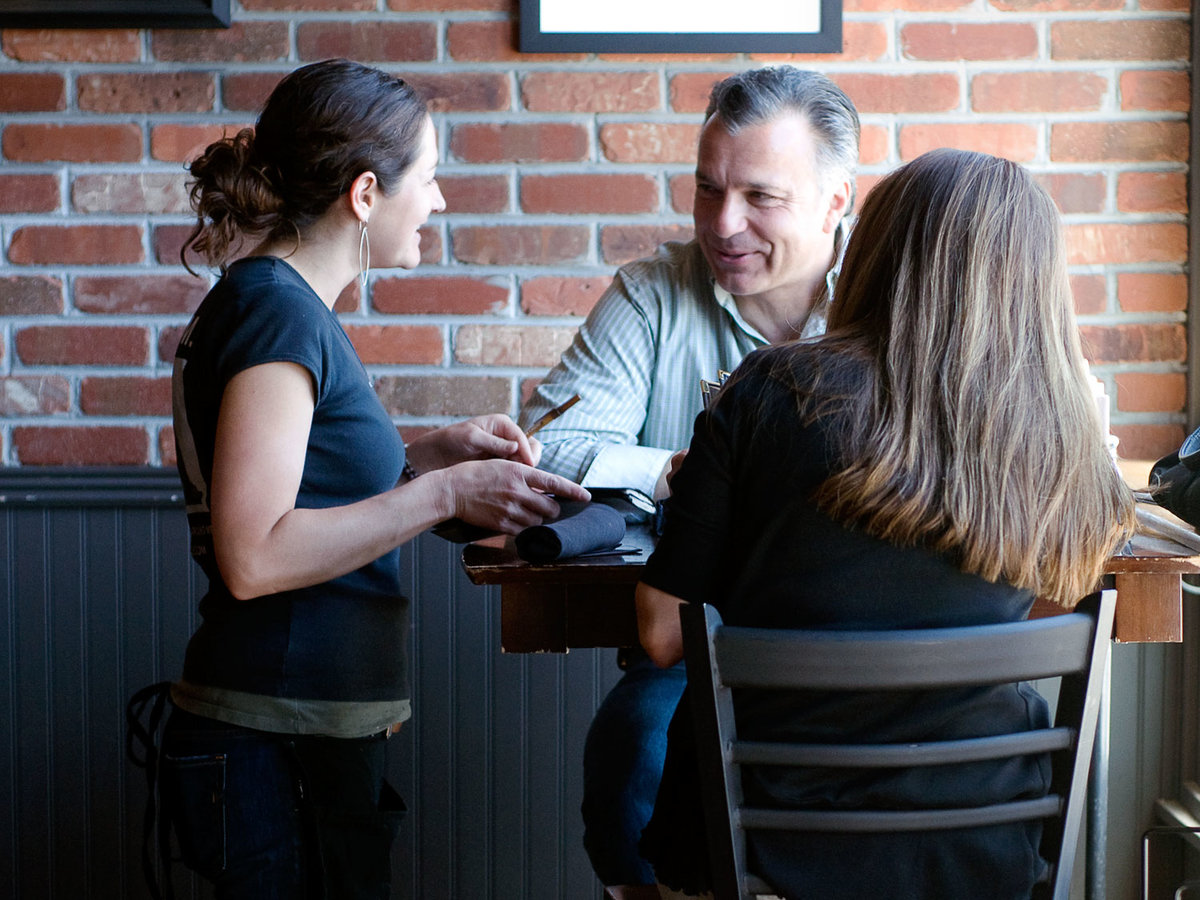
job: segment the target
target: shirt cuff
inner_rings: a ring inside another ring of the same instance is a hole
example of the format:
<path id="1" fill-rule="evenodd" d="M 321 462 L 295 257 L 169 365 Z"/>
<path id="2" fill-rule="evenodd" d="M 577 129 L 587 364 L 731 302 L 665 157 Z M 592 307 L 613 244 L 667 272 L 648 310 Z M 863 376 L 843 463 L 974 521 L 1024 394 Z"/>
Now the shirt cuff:
<path id="1" fill-rule="evenodd" d="M 633 445 L 608 444 L 598 452 L 581 483 L 585 487 L 618 487 L 635 488 L 656 500 L 655 493 L 673 454 L 670 450 Z"/>

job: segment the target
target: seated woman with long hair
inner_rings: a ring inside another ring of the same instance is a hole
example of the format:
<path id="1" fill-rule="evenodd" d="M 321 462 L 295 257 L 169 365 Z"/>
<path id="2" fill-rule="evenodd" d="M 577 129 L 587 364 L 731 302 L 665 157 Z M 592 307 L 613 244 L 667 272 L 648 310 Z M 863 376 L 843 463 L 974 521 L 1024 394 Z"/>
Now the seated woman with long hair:
<path id="1" fill-rule="evenodd" d="M 1015 163 L 978 153 L 939 149 L 886 176 L 869 194 L 851 239 L 825 337 L 762 349 L 746 359 L 696 425 L 691 448 L 673 482 L 664 533 L 636 594 L 641 640 L 659 666 L 682 658 L 678 603 L 711 603 L 729 624 L 759 627 L 865 629 L 957 626 L 1023 620 L 1038 596 L 1069 607 L 1095 587 L 1107 557 L 1134 528 L 1134 504 L 1104 445 L 1074 319 L 1057 212 L 1047 194 Z M 750 834 L 752 866 L 786 898 L 1025 898 L 1046 866 L 1038 857 L 1039 824 L 1017 824 L 928 835 L 837 836 Z M 852 701 L 815 695 L 801 707 L 758 696 L 738 717 L 740 736 L 817 741 L 829 734 L 882 743 L 965 737 L 1045 726 L 1049 709 L 1030 685 L 1010 686 L 952 693 L 856 696 Z M 744 786 L 748 799 L 790 807 L 843 808 L 878 802 L 898 809 L 943 795 L 965 806 L 1042 795 L 1048 787 L 1049 759 L 1033 756 L 1023 765 L 978 762 L 965 771 L 907 771 L 866 776 L 802 770 L 753 771 Z M 666 773 L 642 847 L 661 885 L 693 896 L 709 887 L 686 698 L 671 725 Z"/>

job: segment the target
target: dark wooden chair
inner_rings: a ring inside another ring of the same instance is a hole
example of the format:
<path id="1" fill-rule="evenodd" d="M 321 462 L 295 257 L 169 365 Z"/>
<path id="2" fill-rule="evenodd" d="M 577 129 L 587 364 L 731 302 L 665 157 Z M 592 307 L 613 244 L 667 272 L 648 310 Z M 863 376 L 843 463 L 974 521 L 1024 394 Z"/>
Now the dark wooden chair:
<path id="1" fill-rule="evenodd" d="M 791 631 L 724 626 L 718 612 L 708 605 L 682 604 L 681 619 L 716 900 L 739 900 L 776 891 L 746 868 L 745 831 L 757 829 L 865 833 L 954 829 L 1038 819 L 1044 820 L 1041 854 L 1050 865 L 1049 880 L 1038 885 L 1034 897 L 1067 900 L 1086 797 L 1086 787 L 1112 631 L 1116 591 L 1107 590 L 1086 597 L 1072 613 L 1007 624 L 960 628 L 895 631 Z M 1062 677 L 1054 725 L 1047 729 L 964 740 L 893 745 L 766 743 L 739 740 L 735 727 L 733 687 L 823 691 L 910 690 L 1017 682 Z M 1046 752 L 1052 753 L 1052 785 L 1047 797 L 978 807 L 898 810 L 809 811 L 752 808 L 744 804 L 739 773 L 742 765 L 776 765 L 793 767 L 902 768 L 1011 757 Z"/>

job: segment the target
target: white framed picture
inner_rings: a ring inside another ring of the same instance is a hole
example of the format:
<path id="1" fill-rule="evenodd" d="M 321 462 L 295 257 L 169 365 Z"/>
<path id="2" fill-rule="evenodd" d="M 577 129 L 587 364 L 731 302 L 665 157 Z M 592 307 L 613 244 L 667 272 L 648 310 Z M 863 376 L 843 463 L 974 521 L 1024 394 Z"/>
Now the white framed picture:
<path id="1" fill-rule="evenodd" d="M 841 51 L 841 0 L 689 0 L 608 0 L 594 4 L 571 0 L 520 0 L 519 49 L 523 52 L 727 52 L 834 53 Z"/>

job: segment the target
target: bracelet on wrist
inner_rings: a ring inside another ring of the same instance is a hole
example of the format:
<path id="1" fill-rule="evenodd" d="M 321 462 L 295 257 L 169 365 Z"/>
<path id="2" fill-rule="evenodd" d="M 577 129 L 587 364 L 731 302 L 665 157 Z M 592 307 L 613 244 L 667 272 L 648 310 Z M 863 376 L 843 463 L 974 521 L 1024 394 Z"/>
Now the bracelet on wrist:
<path id="1" fill-rule="evenodd" d="M 402 470 L 402 475 L 406 481 L 410 482 L 416 479 L 419 474 L 408 459 L 406 457 Z"/>

